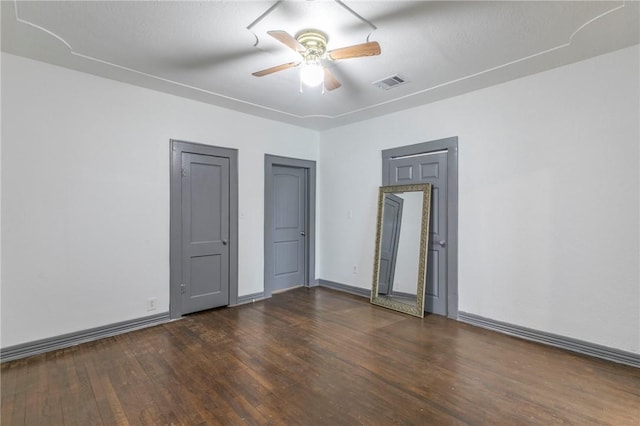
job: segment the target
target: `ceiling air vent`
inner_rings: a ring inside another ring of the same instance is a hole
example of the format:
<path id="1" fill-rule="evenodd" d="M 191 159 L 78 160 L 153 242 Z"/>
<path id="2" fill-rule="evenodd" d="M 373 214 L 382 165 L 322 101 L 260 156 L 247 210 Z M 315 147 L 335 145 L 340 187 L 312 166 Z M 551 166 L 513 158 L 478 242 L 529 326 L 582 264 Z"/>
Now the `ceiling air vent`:
<path id="1" fill-rule="evenodd" d="M 397 74 L 372 83 L 374 85 L 382 89 L 387 90 L 407 83 L 407 80 Z"/>

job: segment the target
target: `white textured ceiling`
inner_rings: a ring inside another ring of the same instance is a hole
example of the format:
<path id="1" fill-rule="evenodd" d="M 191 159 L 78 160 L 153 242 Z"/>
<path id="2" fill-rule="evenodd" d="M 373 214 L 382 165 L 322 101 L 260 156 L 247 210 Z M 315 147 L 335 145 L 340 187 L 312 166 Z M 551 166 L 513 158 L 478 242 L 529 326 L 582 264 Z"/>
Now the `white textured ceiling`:
<path id="1" fill-rule="evenodd" d="M 528 2 L 348 1 L 305 1 L 114 2 L 88 1 L 2 2 L 2 50 L 12 53 L 268 118 L 316 129 L 325 129 L 369 118 L 452 96 L 640 43 L 640 15 L 638 1 L 540 1 Z M 328 49 L 371 41 L 380 42 L 382 55 L 337 61 L 327 64 L 343 86 L 323 95 L 319 89 L 307 89 L 301 94 L 297 68 L 257 78 L 251 72 L 298 59 L 298 55 L 266 34 L 270 30 L 284 30 L 293 35 L 305 28 L 319 28 L 329 35 Z M 397 73 L 410 82 L 386 92 L 370 83 Z"/>

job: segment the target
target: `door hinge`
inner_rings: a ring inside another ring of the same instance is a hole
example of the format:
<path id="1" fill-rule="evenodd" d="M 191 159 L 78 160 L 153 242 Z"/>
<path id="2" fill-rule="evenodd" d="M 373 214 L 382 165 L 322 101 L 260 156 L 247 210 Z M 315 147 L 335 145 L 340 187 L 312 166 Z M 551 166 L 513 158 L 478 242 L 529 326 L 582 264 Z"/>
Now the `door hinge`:
<path id="1" fill-rule="evenodd" d="M 185 284 L 181 284 L 180 286 L 181 294 L 185 294 L 186 292 L 186 286 Z"/>
<path id="2" fill-rule="evenodd" d="M 187 176 L 187 172 L 185 168 L 182 168 L 181 171 L 181 175 L 182 177 L 186 177 Z"/>

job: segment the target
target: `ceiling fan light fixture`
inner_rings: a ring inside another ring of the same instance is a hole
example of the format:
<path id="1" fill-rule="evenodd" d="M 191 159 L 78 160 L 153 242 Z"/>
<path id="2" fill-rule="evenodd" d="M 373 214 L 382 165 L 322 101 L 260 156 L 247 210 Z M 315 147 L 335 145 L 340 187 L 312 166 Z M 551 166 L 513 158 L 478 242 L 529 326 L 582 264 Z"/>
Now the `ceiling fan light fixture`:
<path id="1" fill-rule="evenodd" d="M 252 73 L 255 77 L 260 77 L 281 71 L 300 66 L 300 92 L 303 93 L 303 85 L 311 87 L 322 85 L 322 94 L 325 90 L 332 91 L 342 86 L 329 69 L 324 66 L 322 61 L 329 61 L 379 55 L 381 51 L 378 42 L 368 42 L 327 51 L 326 47 L 328 38 L 324 32 L 313 29 L 307 29 L 297 33 L 295 38 L 285 31 L 281 30 L 266 31 L 269 35 L 296 52 L 301 56 L 301 61 L 291 62 L 268 68 Z"/>
<path id="2" fill-rule="evenodd" d="M 324 79 L 324 69 L 319 60 L 317 59 L 315 60 L 305 60 L 301 66 L 300 71 L 300 77 L 302 82 L 307 86 L 311 87 L 315 87 L 323 83 Z"/>
<path id="3" fill-rule="evenodd" d="M 303 61 L 300 72 L 301 82 L 305 85 L 311 87 L 315 87 L 323 83 L 324 79 L 324 69 L 320 61 L 326 51 L 326 45 L 328 38 L 324 32 L 313 29 L 309 29 L 298 32 L 296 39 L 306 50 L 302 53 Z"/>

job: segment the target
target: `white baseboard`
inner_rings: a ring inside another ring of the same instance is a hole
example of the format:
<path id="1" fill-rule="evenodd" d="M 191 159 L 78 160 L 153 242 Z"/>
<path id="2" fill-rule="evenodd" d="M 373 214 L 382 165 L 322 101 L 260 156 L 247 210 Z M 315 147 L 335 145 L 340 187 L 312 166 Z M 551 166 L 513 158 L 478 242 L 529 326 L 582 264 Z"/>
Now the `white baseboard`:
<path id="1" fill-rule="evenodd" d="M 640 354 L 632 353 L 588 342 L 546 332 L 536 330 L 495 320 L 464 312 L 459 312 L 458 316 L 458 320 L 466 323 L 524 339 L 557 347 L 571 351 L 607 360 L 640 368 Z"/>
<path id="2" fill-rule="evenodd" d="M 0 362 L 4 362 L 23 358 L 55 350 L 61 349 L 104 338 L 165 323 L 170 321 L 169 311 L 150 316 L 116 323 L 104 326 L 89 329 L 34 341 L 16 345 L 0 349 Z"/>

